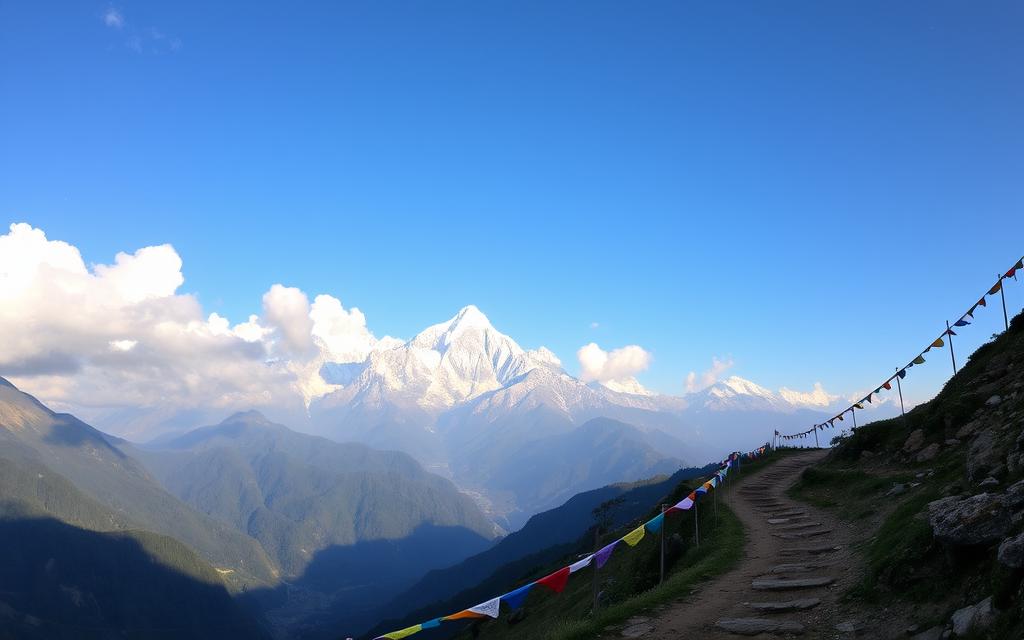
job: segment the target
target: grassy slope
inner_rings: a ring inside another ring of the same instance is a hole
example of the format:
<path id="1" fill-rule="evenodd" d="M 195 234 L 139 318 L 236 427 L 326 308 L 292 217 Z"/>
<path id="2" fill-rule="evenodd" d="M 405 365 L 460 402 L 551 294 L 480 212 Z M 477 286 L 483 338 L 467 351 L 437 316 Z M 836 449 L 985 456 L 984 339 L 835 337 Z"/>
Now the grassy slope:
<path id="1" fill-rule="evenodd" d="M 1005 608 L 989 637 L 1023 637 L 1024 633 L 1019 585 L 1021 575 L 1008 572 L 995 561 L 995 544 L 981 548 L 949 550 L 934 540 L 927 518 L 927 503 L 948 495 L 972 495 L 983 492 L 967 471 L 970 436 L 957 443 L 946 444 L 965 425 L 973 422 L 994 433 L 1003 457 L 1011 450 L 1020 431 L 1020 394 L 1009 397 L 1024 373 L 1024 316 L 1016 317 L 1009 331 L 979 349 L 935 399 L 908 412 L 906 423 L 900 417 L 864 425 L 852 435 L 836 442 L 832 455 L 817 467 L 806 470 L 800 482 L 791 491 L 792 496 L 835 511 L 837 516 L 857 522 L 865 535 L 860 547 L 867 565 L 862 580 L 847 594 L 850 604 L 868 607 L 883 606 L 904 610 L 912 621 L 925 627 L 944 622 L 954 610 L 994 594 L 996 605 Z M 942 449 L 934 460 L 919 462 L 902 450 L 907 438 L 917 428 L 923 432 L 926 444 L 939 443 Z M 999 491 L 1021 478 L 1021 470 L 995 470 L 1001 482 L 993 491 Z M 985 406 L 986 399 L 1002 392 L 1004 399 L 998 410 Z M 894 482 L 908 486 L 900 495 L 886 496 Z"/>
<path id="2" fill-rule="evenodd" d="M 693 542 L 693 514 L 689 512 L 670 516 L 666 524 L 666 582 L 659 586 L 659 537 L 649 534 L 634 548 L 621 545 L 600 572 L 602 604 L 596 617 L 592 616 L 592 569 L 586 569 L 572 576 L 564 593 L 554 594 L 541 587 L 532 589 L 521 613 L 510 614 L 504 609 L 501 618 L 479 625 L 479 638 L 526 638 L 542 640 L 579 640 L 596 637 L 608 626 L 620 624 L 632 616 L 689 594 L 701 583 L 730 570 L 742 557 L 744 535 L 741 523 L 727 507 L 720 494 L 716 523 L 711 498 L 704 500 L 700 505 L 701 543 L 698 548 Z M 592 550 L 592 534 L 587 534 L 575 546 L 575 550 L 554 564 L 537 568 L 505 587 L 510 589 L 551 572 Z M 699 485 L 701 481 L 683 481 L 664 500 L 670 504 L 681 499 Z M 785 454 L 766 457 L 757 462 L 744 464 L 742 478 L 771 464 Z M 602 544 L 621 536 L 638 525 L 638 521 L 603 537 Z M 645 521 L 657 513 L 656 506 L 641 520 Z M 736 473 L 730 475 L 730 482 L 737 482 Z M 424 637 L 444 637 L 427 633 Z M 470 630 L 462 635 L 471 637 Z"/>

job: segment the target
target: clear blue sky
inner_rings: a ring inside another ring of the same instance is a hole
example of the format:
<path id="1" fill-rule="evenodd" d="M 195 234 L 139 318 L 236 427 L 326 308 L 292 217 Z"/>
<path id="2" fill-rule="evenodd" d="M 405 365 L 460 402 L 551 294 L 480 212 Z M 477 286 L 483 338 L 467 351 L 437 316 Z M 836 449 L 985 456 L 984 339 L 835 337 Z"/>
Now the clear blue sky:
<path id="1" fill-rule="evenodd" d="M 116 252 L 169 241 L 184 258 L 185 285 L 207 308 L 239 321 L 259 308 L 261 294 L 275 281 L 334 296 L 366 312 L 371 330 L 403 338 L 473 302 L 525 346 L 548 345 L 574 370 L 576 349 L 593 339 L 606 349 L 636 342 L 655 354 L 641 381 L 658 390 L 679 393 L 687 371 L 705 369 L 713 356 L 733 356 L 736 373 L 767 385 L 808 389 L 816 379 L 838 393 L 867 387 L 910 358 L 1024 252 L 1024 4 L 1017 2 L 455 2 L 374 1 L 307 3 L 3 2 L 0 10 L 0 222 L 26 221 L 81 248 L 88 262 L 110 262 Z M 963 348 L 1002 326 L 992 306 Z M 949 367 L 935 364 L 917 379 L 932 392 Z M 1014 310 L 1024 304 L 1024 281 L 1006 291 Z M 111 8 L 123 19 L 119 27 L 104 20 Z"/>

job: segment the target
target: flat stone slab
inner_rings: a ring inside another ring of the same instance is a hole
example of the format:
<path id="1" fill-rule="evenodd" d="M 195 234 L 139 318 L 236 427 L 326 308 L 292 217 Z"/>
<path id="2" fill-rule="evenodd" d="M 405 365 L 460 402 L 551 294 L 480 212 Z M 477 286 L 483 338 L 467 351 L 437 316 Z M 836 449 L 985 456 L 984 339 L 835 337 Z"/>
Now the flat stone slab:
<path id="1" fill-rule="evenodd" d="M 777 565 L 769 569 L 768 574 L 778 574 L 805 573 L 833 566 L 833 563 L 821 562 L 811 562 L 807 563 L 789 563 Z"/>
<path id="2" fill-rule="evenodd" d="M 770 518 L 766 521 L 770 524 L 781 524 L 790 523 L 801 520 L 806 520 L 810 517 L 806 515 L 801 515 L 799 516 L 793 516 L 781 518 Z"/>
<path id="3" fill-rule="evenodd" d="M 809 531 L 803 531 L 784 533 L 773 533 L 772 536 L 782 539 L 800 539 L 819 536 L 820 535 L 831 533 L 832 529 L 821 529 L 823 530 Z"/>
<path id="4" fill-rule="evenodd" d="M 811 554 L 821 554 L 839 551 L 842 547 L 833 545 L 818 545 L 818 546 L 784 549 L 780 550 L 780 555 L 785 555 L 789 556 L 802 554 L 806 553 Z"/>
<path id="5" fill-rule="evenodd" d="M 834 582 L 834 578 L 828 577 L 818 577 L 816 578 L 788 579 L 756 579 L 752 581 L 751 587 L 756 590 L 762 590 L 773 591 L 812 588 L 826 586 Z"/>
<path id="6" fill-rule="evenodd" d="M 786 511 L 782 511 L 769 514 L 770 517 L 790 517 L 807 515 L 807 512 L 803 510 L 790 510 Z"/>
<path id="7" fill-rule="evenodd" d="M 745 603 L 749 606 L 759 611 L 767 613 L 780 613 L 793 611 L 810 609 L 820 604 L 822 599 L 816 598 L 805 598 L 779 602 L 765 602 Z"/>
<path id="8" fill-rule="evenodd" d="M 651 618 L 641 617 L 638 616 L 627 620 L 626 625 L 620 632 L 621 636 L 627 638 L 638 638 L 649 633 L 654 630 L 654 626 L 651 622 Z"/>
<path id="9" fill-rule="evenodd" d="M 800 523 L 796 523 L 781 525 L 774 527 L 774 530 L 778 531 L 789 530 L 796 530 L 822 526 L 822 522 L 804 522 Z"/>
<path id="10" fill-rule="evenodd" d="M 804 634 L 804 625 L 796 622 L 757 618 L 736 618 L 734 619 L 722 619 L 715 623 L 717 627 L 731 633 L 742 635 L 752 636 L 764 633 L 787 634 Z"/>

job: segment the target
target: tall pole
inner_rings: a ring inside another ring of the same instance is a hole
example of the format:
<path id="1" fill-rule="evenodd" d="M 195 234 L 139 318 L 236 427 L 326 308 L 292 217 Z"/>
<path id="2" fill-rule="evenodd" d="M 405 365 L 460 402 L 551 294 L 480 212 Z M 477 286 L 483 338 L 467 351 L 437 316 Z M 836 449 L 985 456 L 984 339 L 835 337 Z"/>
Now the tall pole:
<path id="1" fill-rule="evenodd" d="M 1008 330 L 1008 320 L 1005 299 L 1004 288 L 1002 285 L 1002 275 L 998 275 L 998 282 L 1000 285 L 1000 292 L 1002 304 L 1003 313 L 1004 317 L 1004 325 L 1006 330 Z"/>
<path id="2" fill-rule="evenodd" d="M 699 535 L 698 512 L 698 503 L 696 499 L 695 499 L 693 507 L 694 514 L 695 530 L 695 545 L 699 547 L 700 540 Z"/>
<path id="3" fill-rule="evenodd" d="M 946 336 L 949 341 L 950 351 L 954 374 L 956 376 L 957 370 L 953 346 L 952 334 L 950 330 L 950 326 L 948 320 L 946 322 L 947 329 Z"/>
<path id="4" fill-rule="evenodd" d="M 662 520 L 660 530 L 661 534 L 660 539 L 660 573 L 659 584 L 664 583 L 665 571 L 665 532 L 666 526 L 665 519 L 666 505 L 662 503 L 661 508 Z"/>
<path id="5" fill-rule="evenodd" d="M 857 429 L 856 414 L 856 408 L 851 408 L 851 412 L 853 419 L 853 429 Z"/>
<path id="6" fill-rule="evenodd" d="M 593 604 L 592 615 L 596 616 L 598 608 L 599 592 L 599 582 L 598 573 L 599 571 L 596 560 L 592 562 L 593 568 L 592 582 L 593 600 Z M 595 554 L 600 548 L 600 525 L 595 526 L 595 539 L 594 544 Z"/>
<path id="7" fill-rule="evenodd" d="M 900 402 L 901 410 L 901 414 L 905 429 L 906 427 L 906 419 L 904 407 L 904 403 L 902 393 L 899 373 L 899 369 L 897 367 L 897 375 L 895 376 L 897 384 Z"/>
<path id="8" fill-rule="evenodd" d="M 714 505 L 715 523 L 717 528 L 718 520 L 718 516 L 717 497 L 718 491 L 717 493 L 717 488 L 713 488 L 714 493 L 713 497 Z"/>
<path id="9" fill-rule="evenodd" d="M 816 448 L 820 448 L 820 446 L 818 436 L 818 429 L 815 425 L 814 432 L 816 444 Z"/>

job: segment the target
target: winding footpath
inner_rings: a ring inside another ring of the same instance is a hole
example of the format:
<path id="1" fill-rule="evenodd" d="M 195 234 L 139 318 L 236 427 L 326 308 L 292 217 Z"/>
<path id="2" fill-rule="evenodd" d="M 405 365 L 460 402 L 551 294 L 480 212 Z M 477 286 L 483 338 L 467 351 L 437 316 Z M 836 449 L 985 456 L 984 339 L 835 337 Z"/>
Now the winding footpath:
<path id="1" fill-rule="evenodd" d="M 790 637 L 823 638 L 879 637 L 840 608 L 839 597 L 856 579 L 858 560 L 849 549 L 854 537 L 853 530 L 824 511 L 790 499 L 784 493 L 797 480 L 802 470 L 824 458 L 826 451 L 813 451 L 789 456 L 747 477 L 741 477 L 735 487 L 727 489 L 729 505 L 745 526 L 746 543 L 742 560 L 735 569 L 706 583 L 689 596 L 652 612 L 650 617 L 637 617 L 603 635 L 606 639 L 626 637 L 654 640 L 676 640 L 681 638 L 724 639 L 746 637 Z"/>

